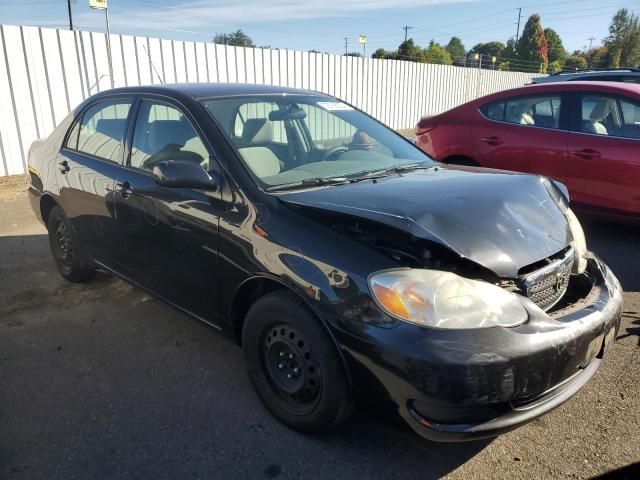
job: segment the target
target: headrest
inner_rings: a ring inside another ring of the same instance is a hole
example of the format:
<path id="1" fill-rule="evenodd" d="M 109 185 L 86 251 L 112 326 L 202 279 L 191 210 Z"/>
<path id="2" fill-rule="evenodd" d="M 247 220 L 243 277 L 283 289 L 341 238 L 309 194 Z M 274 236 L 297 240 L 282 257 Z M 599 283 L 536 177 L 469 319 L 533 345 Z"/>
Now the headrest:
<path id="1" fill-rule="evenodd" d="M 171 144 L 184 145 L 188 140 L 194 136 L 193 130 L 189 125 L 182 121 L 178 120 L 155 120 L 149 124 L 148 133 L 148 143 L 149 151 L 154 152 L 160 150 L 166 145 Z"/>
<path id="2" fill-rule="evenodd" d="M 594 121 L 600 121 L 605 119 L 611 110 L 611 104 L 609 99 L 600 99 L 593 109 L 590 115 L 590 119 Z"/>
<path id="3" fill-rule="evenodd" d="M 267 118 L 246 119 L 242 133 L 242 141 L 246 144 L 252 144 L 267 143 L 273 141 L 272 124 Z"/>
<path id="4" fill-rule="evenodd" d="M 126 119 L 98 119 L 96 125 L 96 131 L 112 138 L 120 140 L 123 137 L 126 124 Z"/>

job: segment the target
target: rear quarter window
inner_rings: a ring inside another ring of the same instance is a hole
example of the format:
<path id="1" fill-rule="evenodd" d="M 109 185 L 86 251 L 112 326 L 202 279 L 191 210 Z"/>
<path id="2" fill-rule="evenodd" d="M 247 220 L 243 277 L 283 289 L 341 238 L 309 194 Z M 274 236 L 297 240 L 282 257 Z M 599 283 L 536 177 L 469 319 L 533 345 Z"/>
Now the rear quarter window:
<path id="1" fill-rule="evenodd" d="M 494 120 L 503 121 L 505 113 L 505 101 L 500 101 L 498 102 L 494 102 L 489 104 L 483 105 L 480 109 L 484 116 L 490 119 Z"/>

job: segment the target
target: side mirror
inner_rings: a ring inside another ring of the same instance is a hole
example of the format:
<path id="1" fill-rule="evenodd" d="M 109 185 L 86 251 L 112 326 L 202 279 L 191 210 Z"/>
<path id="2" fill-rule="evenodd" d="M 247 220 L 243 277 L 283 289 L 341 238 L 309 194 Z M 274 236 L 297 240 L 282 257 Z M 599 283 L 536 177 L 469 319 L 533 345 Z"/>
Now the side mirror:
<path id="1" fill-rule="evenodd" d="M 214 178 L 198 163 L 183 161 L 169 160 L 158 162 L 153 169 L 153 173 L 156 178 L 156 182 L 160 185 L 168 187 L 205 189 L 211 191 L 217 191 L 220 186 L 218 180 Z"/>

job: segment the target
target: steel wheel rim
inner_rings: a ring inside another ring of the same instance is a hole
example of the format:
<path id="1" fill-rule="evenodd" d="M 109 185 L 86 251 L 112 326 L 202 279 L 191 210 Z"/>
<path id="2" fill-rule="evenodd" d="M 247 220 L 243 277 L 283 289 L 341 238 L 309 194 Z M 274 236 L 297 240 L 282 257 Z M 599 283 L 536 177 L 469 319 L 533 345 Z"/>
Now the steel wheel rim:
<path id="1" fill-rule="evenodd" d="M 59 260 L 66 266 L 72 265 L 73 253 L 72 243 L 69 230 L 64 222 L 60 221 L 57 225 L 54 236 L 55 240 L 56 254 Z"/>
<path id="2" fill-rule="evenodd" d="M 322 388 L 321 375 L 318 361 L 310 343 L 300 331 L 285 323 L 275 324 L 264 330 L 262 337 L 262 366 L 269 383 L 274 392 L 283 400 L 283 404 L 292 414 L 307 414 L 317 406 Z"/>

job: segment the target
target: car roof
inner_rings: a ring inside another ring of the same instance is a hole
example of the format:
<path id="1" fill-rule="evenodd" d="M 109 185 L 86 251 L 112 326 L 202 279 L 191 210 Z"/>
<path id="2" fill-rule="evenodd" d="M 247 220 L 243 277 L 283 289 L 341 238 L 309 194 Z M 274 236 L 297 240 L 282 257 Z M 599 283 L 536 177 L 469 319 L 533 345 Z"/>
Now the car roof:
<path id="1" fill-rule="evenodd" d="M 96 95 L 120 94 L 124 93 L 135 94 L 146 94 L 151 93 L 162 94 L 171 96 L 176 94 L 181 95 L 187 95 L 197 99 L 223 97 L 247 95 L 276 95 L 280 94 L 295 95 L 307 95 L 328 96 L 321 93 L 303 89 L 268 85 L 235 83 L 182 83 L 178 84 L 165 84 L 142 86 L 117 88 L 105 91 Z"/>
<path id="2" fill-rule="evenodd" d="M 472 102 L 483 104 L 489 101 L 500 99 L 508 96 L 567 91 L 600 91 L 602 92 L 640 95 L 640 84 L 616 82 L 596 81 L 568 81 L 566 82 L 555 82 L 549 83 L 533 84 L 506 90 L 500 91 L 478 99 Z"/>
<path id="3" fill-rule="evenodd" d="M 558 72 L 545 77 L 538 77 L 533 79 L 533 83 L 545 83 L 572 80 L 578 80 L 581 78 L 615 77 L 627 78 L 632 77 L 640 77 L 640 70 L 636 69 L 624 69 L 599 70 L 589 70 L 573 72 Z"/>

